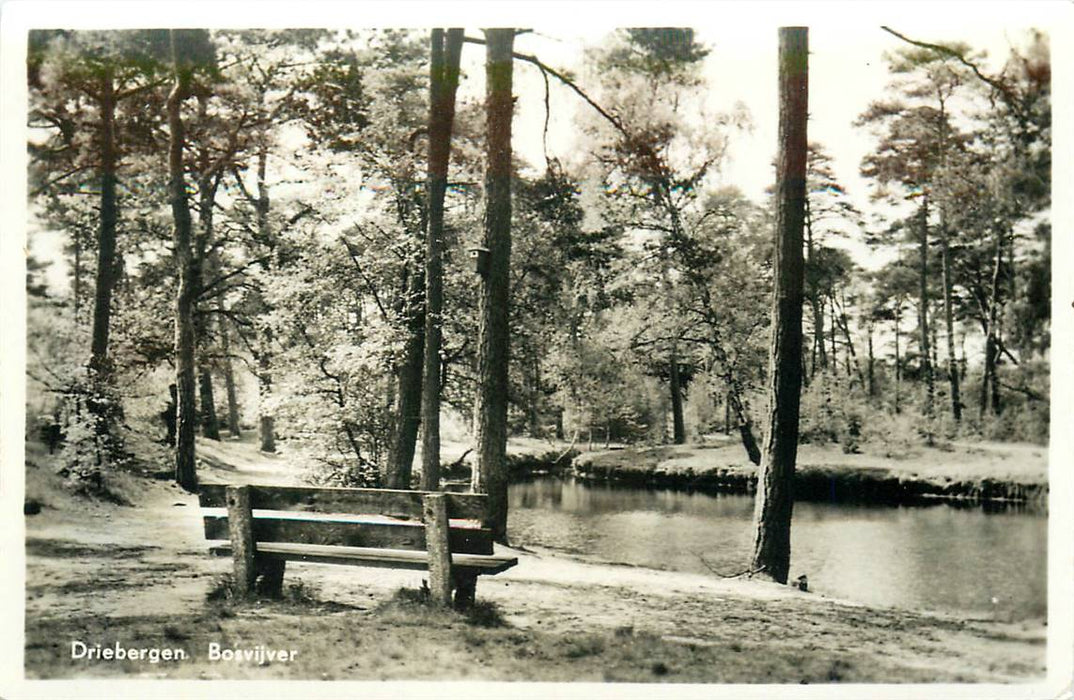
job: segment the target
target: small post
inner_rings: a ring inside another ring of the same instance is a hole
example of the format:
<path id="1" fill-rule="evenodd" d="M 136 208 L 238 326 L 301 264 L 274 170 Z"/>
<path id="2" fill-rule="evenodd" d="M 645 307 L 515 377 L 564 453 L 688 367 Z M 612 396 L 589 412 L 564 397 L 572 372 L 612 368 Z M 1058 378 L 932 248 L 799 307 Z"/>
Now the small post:
<path id="1" fill-rule="evenodd" d="M 257 573 L 254 560 L 256 546 L 253 535 L 250 486 L 228 486 L 226 490 L 226 499 L 228 514 L 228 522 L 234 566 L 234 583 L 236 595 L 245 596 L 250 593 Z"/>
<path id="2" fill-rule="evenodd" d="M 429 586 L 434 603 L 445 606 L 451 606 L 451 589 L 452 585 L 451 566 L 451 555 L 448 542 L 448 521 L 445 494 L 430 494 L 423 496 L 423 518 L 426 531 L 426 539 L 429 564 Z"/>

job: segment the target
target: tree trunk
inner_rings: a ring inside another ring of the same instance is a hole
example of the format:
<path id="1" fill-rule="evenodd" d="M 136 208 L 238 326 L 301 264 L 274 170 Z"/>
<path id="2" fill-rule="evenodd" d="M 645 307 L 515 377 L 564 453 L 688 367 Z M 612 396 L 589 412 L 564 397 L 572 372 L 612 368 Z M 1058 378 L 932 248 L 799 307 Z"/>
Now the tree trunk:
<path id="1" fill-rule="evenodd" d="M 741 388 L 738 381 L 733 374 L 728 373 L 724 378 L 728 388 L 727 402 L 735 418 L 743 446 L 751 463 L 759 465 L 761 461 L 761 452 L 752 431 L 752 424 L 748 412 L 742 399 Z"/>
<path id="2" fill-rule="evenodd" d="M 673 424 L 673 444 L 685 444 L 685 430 L 682 393 L 680 372 L 677 358 L 673 352 L 669 365 L 671 401 Z"/>
<path id="3" fill-rule="evenodd" d="M 944 309 L 947 338 L 948 364 L 952 412 L 955 421 L 961 421 L 962 413 L 962 405 L 960 391 L 960 380 L 958 364 L 956 357 L 953 321 L 951 267 L 949 246 L 943 222 L 941 224 L 942 263 L 943 271 L 944 301 Z"/>
<path id="4" fill-rule="evenodd" d="M 81 231 L 76 228 L 73 233 L 72 238 L 73 244 L 74 262 L 72 274 L 73 278 L 73 302 L 74 318 L 77 324 L 81 325 L 82 317 L 82 242 L 83 235 Z"/>
<path id="5" fill-rule="evenodd" d="M 177 389 L 177 419 L 175 457 L 175 480 L 186 490 L 193 491 L 198 487 L 195 466 L 195 357 L 194 309 L 196 293 L 191 218 L 187 199 L 183 160 L 184 134 L 181 113 L 182 101 L 189 95 L 190 69 L 180 66 L 175 58 L 175 39 L 174 30 L 171 34 L 173 60 L 175 64 L 175 84 L 167 100 L 167 112 L 170 135 L 169 142 L 169 191 L 173 220 L 173 244 L 178 273 L 175 326 L 176 381 Z"/>
<path id="6" fill-rule="evenodd" d="M 981 398 L 979 414 L 983 419 L 988 403 L 988 397 L 991 392 L 991 405 L 993 413 L 998 416 L 1001 411 L 998 376 L 996 367 L 999 355 L 997 337 L 1000 274 L 1002 259 L 1002 234 L 997 228 L 995 249 L 988 312 L 985 325 L 986 345 L 984 372 L 982 383 Z"/>
<path id="7" fill-rule="evenodd" d="M 89 365 L 92 393 L 87 400 L 87 407 L 93 417 L 94 429 L 97 437 L 108 436 L 118 414 L 105 399 L 112 379 L 112 367 L 108 353 L 111 301 L 116 275 L 115 249 L 118 212 L 116 200 L 116 176 L 117 158 L 115 142 L 115 99 L 112 70 L 106 67 L 102 79 L 100 106 L 101 110 L 100 219 L 97 271 L 90 360 Z M 102 446 L 98 440 L 97 451 L 100 457 Z"/>
<path id="8" fill-rule="evenodd" d="M 221 439 L 219 427 L 219 422 L 216 411 L 211 369 L 207 363 L 203 363 L 199 369 L 199 393 L 201 413 L 202 435 L 207 438 L 218 441 Z"/>
<path id="9" fill-rule="evenodd" d="M 928 307 L 929 303 L 928 288 L 928 205 L 927 198 L 923 198 L 921 209 L 919 257 L 920 261 L 919 276 L 919 321 L 921 365 L 921 371 L 926 384 L 926 394 L 923 412 L 927 422 L 931 420 L 934 414 L 934 396 L 935 392 L 933 370 L 930 355 L 930 343 L 928 317 Z M 928 443 L 932 444 L 931 426 L 928 430 Z"/>
<path id="10" fill-rule="evenodd" d="M 947 338 L 947 366 L 952 414 L 956 423 L 961 421 L 962 411 L 959 378 L 957 367 L 953 326 L 951 263 L 946 216 L 947 203 L 946 198 L 941 198 L 939 206 L 942 279 L 943 305 Z M 939 133 L 941 156 L 941 173 L 945 172 L 947 163 L 946 136 L 946 99 L 941 94 L 940 105 Z"/>
<path id="11" fill-rule="evenodd" d="M 833 321 L 838 318 L 838 326 L 842 333 L 846 347 L 846 351 L 844 354 L 847 372 L 848 376 L 856 375 L 860 383 L 864 389 L 865 380 L 858 359 L 853 341 L 849 331 L 849 322 L 846 315 L 845 308 L 845 295 L 839 306 L 838 315 L 836 312 L 836 305 L 834 297 L 832 299 L 832 309 Z M 843 296 L 843 290 L 841 290 L 841 296 Z"/>
<path id="12" fill-rule="evenodd" d="M 870 398 L 874 398 L 876 393 L 875 372 L 875 361 L 873 339 L 873 324 L 871 321 L 867 326 L 867 350 L 868 354 L 867 367 L 867 393 Z"/>
<path id="13" fill-rule="evenodd" d="M 475 407 L 477 449 L 472 487 L 474 491 L 488 493 L 493 537 L 497 542 L 506 543 L 507 529 L 507 489 L 505 455 L 506 451 L 509 342 L 509 272 L 511 248 L 511 209 L 512 58 L 515 29 L 485 29 L 487 43 L 486 66 L 486 119 L 487 137 L 486 208 L 484 224 L 484 247 L 488 249 L 489 265 L 481 283 L 479 312 L 478 383 Z"/>
<path id="14" fill-rule="evenodd" d="M 444 204 L 449 168 L 452 130 L 463 33 L 463 29 L 449 29 L 445 48 L 442 29 L 433 29 L 431 33 L 430 91 L 427 190 L 428 228 L 426 242 L 425 278 L 426 293 L 421 410 L 423 456 L 421 489 L 426 490 L 439 490 L 440 468 L 440 392 L 443 298 L 443 264 Z"/>
<path id="15" fill-rule="evenodd" d="M 770 395 L 768 425 L 763 447 L 755 512 L 756 534 L 751 568 L 780 583 L 786 583 L 790 564 L 790 533 L 793 504 L 793 483 L 798 440 L 801 373 L 803 270 L 802 247 L 807 149 L 806 126 L 808 111 L 808 30 L 804 28 L 780 28 L 780 147 L 777 164 L 778 185 L 774 269 L 775 285 L 772 307 L 772 340 L 769 367 Z"/>
<path id="16" fill-rule="evenodd" d="M 902 372 L 900 352 L 900 322 L 902 301 L 898 301 L 894 311 L 894 333 L 895 355 L 895 369 L 894 410 L 896 414 L 901 413 L 901 399 L 900 395 L 901 391 Z"/>
<path id="17" fill-rule="evenodd" d="M 409 489 L 411 485 L 412 468 L 419 428 L 421 424 L 422 380 L 425 319 L 423 298 L 424 294 L 424 275 L 414 274 L 408 283 L 409 308 L 407 312 L 407 336 L 404 346 L 402 360 L 397 371 L 397 388 L 394 407 L 395 423 L 388 459 L 382 474 L 382 486 L 386 488 Z"/>
<path id="18" fill-rule="evenodd" d="M 115 279 L 116 266 L 115 258 L 118 211 L 116 200 L 116 176 L 117 160 L 115 140 L 115 99 L 112 70 L 106 67 L 102 79 L 100 106 L 101 110 L 100 217 L 98 256 L 90 365 L 97 380 L 106 381 L 109 375 L 108 348 L 109 341 L 111 300 Z"/>
<path id="19" fill-rule="evenodd" d="M 240 421 L 236 387 L 230 352 L 230 332 L 223 314 L 224 308 L 222 297 L 218 297 L 218 309 L 221 313 L 220 331 L 223 356 L 223 367 L 227 404 L 227 425 L 230 436 L 237 438 L 241 436 Z"/>
<path id="20" fill-rule="evenodd" d="M 813 338 L 812 342 L 810 376 L 815 375 L 818 367 L 822 370 L 827 369 L 827 357 L 824 342 L 824 317 L 822 301 L 819 293 L 815 269 L 812 278 L 809 282 L 809 290 L 810 302 L 813 313 Z M 814 244 L 812 228 L 812 219 L 810 205 L 807 197 L 805 208 L 806 241 L 807 249 L 806 269 L 810 270 L 815 263 L 814 254 Z"/>
<path id="21" fill-rule="evenodd" d="M 268 453 L 276 453 L 274 414 L 266 408 L 266 403 L 272 395 L 273 378 L 271 368 L 271 346 L 273 334 L 269 326 L 262 329 L 260 346 L 258 354 L 259 414 L 259 450 Z"/>
<path id="22" fill-rule="evenodd" d="M 213 210 L 216 186 L 209 174 L 208 149 L 203 149 L 198 183 L 199 197 L 199 225 L 195 244 L 194 277 L 195 299 L 195 340 L 198 359 L 202 432 L 204 437 L 220 441 L 219 420 L 216 411 L 212 380 L 212 368 L 207 356 L 209 352 L 209 328 L 211 321 L 203 300 L 199 299 L 207 279 L 217 272 L 209 251 L 213 228 Z M 200 114 L 204 117 L 206 100 L 200 99 Z"/>
<path id="23" fill-rule="evenodd" d="M 830 317 L 830 333 L 829 337 L 830 345 L 830 365 L 833 376 L 838 374 L 839 365 L 837 352 L 836 339 L 837 333 L 835 308 L 834 307 L 834 302 L 831 302 Z M 830 301 L 834 291 L 830 285 L 827 290 L 827 295 Z"/>
<path id="24" fill-rule="evenodd" d="M 536 351 L 532 351 L 524 375 L 527 384 L 526 395 L 527 433 L 531 438 L 542 438 L 540 423 L 540 366 Z"/>
<path id="25" fill-rule="evenodd" d="M 272 353 L 271 348 L 273 335 L 271 328 L 266 325 L 262 328 L 258 358 L 259 404 L 259 450 L 268 453 L 276 452 L 274 413 L 265 406 L 272 393 Z M 254 203 L 257 216 L 257 227 L 259 236 L 264 244 L 271 244 L 271 231 L 269 218 L 270 198 L 266 177 L 268 147 L 267 136 L 263 135 L 259 146 L 256 177 L 257 189 L 256 199 Z M 265 268 L 270 268 L 266 262 Z"/>

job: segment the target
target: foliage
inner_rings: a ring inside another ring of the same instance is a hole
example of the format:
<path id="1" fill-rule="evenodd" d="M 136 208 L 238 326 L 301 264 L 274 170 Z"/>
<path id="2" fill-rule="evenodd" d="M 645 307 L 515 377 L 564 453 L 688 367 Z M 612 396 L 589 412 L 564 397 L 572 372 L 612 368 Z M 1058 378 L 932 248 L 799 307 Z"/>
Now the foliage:
<path id="1" fill-rule="evenodd" d="M 198 348 L 211 382 L 234 369 L 238 405 L 278 419 L 280 438 L 313 480 L 342 485 L 375 485 L 398 426 L 393 404 L 414 319 L 422 314 L 428 47 L 424 31 L 222 30 L 178 34 L 178 59 L 197 73 L 182 115 L 188 130 L 184 164 L 198 227 Z M 863 234 L 862 218 L 823 145 L 810 144 L 807 291 L 815 340 L 803 359 L 811 379 L 803 394 L 802 439 L 899 453 L 928 436 L 1042 441 L 1047 439 L 1051 245 L 1050 206 L 1051 125 L 1048 39 L 1040 32 L 1027 35 L 996 73 L 968 46 L 951 42 L 894 53 L 888 93 L 858 120 L 877 137 L 861 166 L 886 206 L 865 237 L 890 262 L 872 273 L 858 268 L 849 242 Z M 518 159 L 513 175 L 509 396 L 511 428 L 534 436 L 659 443 L 674 435 L 672 407 L 684 398 L 687 435 L 700 436 L 721 424 L 729 394 L 748 425 L 765 378 L 771 281 L 771 212 L 733 188 L 713 185 L 728 145 L 749 122 L 742 110 L 714 114 L 706 103 L 708 47 L 689 28 L 619 29 L 589 54 L 594 75 L 582 87 L 605 114 L 588 111 L 578 119 L 587 146 L 564 163 L 552 157 L 541 171 Z M 29 415 L 59 420 L 67 439 L 61 457 L 72 473 L 94 474 L 123 457 L 122 426 L 159 439 L 173 369 L 176 268 L 166 190 L 164 104 L 171 85 L 171 42 L 166 30 L 106 31 L 32 31 L 28 56 L 31 249 L 27 267 Z M 467 417 L 474 404 L 478 280 L 468 253 L 482 227 L 484 114 L 463 88 L 457 110 L 445 219 L 442 402 Z M 106 381 L 88 369 L 102 227 L 103 107 L 107 80 L 115 93 L 116 249 Z M 945 341 L 940 233 L 949 245 L 952 322 L 966 408 L 961 425 L 944 413 L 926 419 L 920 314 L 929 314 L 936 341 Z M 88 407 L 105 407 L 120 430 L 107 438 L 89 416 Z M 920 261 L 923 226 L 928 235 L 927 264 Z M 920 309 L 921 275 L 930 301 Z"/>

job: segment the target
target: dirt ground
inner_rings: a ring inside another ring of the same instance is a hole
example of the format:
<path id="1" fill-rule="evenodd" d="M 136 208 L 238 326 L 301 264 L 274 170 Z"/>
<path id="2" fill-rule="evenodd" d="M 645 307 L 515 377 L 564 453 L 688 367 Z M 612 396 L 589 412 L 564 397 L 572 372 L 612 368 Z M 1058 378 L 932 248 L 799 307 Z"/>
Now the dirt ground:
<path id="1" fill-rule="evenodd" d="M 432 609 L 415 600 L 423 572 L 288 564 L 285 599 L 238 603 L 220 595 L 231 561 L 207 556 L 197 499 L 165 481 L 115 474 L 110 484 L 134 505 L 126 506 L 74 497 L 44 465 L 28 469 L 27 495 L 43 503 L 40 513 L 27 517 L 25 670 L 27 678 L 320 679 L 336 680 L 429 679 L 747 683 L 914 682 L 1027 682 L 1043 680 L 1046 630 L 1042 620 L 1010 623 L 928 615 L 904 610 L 866 607 L 768 583 L 652 570 L 583 560 L 548 551 L 518 550 L 519 566 L 478 583 L 479 606 L 471 616 Z M 285 482 L 293 479 L 282 457 L 263 457 L 243 442 L 200 446 L 202 479 L 232 482 Z M 91 647 L 182 650 L 185 658 L 162 662 L 71 658 L 74 641 Z M 214 643 L 225 649 L 253 649 L 251 660 L 211 660 L 208 651 Z M 294 660 L 267 659 L 266 649 L 295 650 Z"/>

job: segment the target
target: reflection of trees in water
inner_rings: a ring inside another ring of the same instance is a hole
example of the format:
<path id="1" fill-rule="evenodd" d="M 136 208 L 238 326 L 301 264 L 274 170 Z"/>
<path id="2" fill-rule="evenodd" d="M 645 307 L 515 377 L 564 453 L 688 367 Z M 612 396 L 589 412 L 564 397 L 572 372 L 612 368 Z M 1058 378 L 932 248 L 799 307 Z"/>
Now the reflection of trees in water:
<path id="1" fill-rule="evenodd" d="M 830 596 L 878 604 L 947 611 L 998 612 L 1019 617 L 1042 615 L 1046 600 L 1046 517 L 1017 510 L 990 514 L 979 508 L 958 508 L 942 504 L 929 507 L 896 507 L 802 502 L 795 505 L 792 533 L 792 577 L 802 573 L 809 575 L 811 589 Z M 551 480 L 538 480 L 512 486 L 510 528 L 516 541 L 591 555 L 598 559 L 707 574 L 710 567 L 720 571 L 740 571 L 749 553 L 753 497 L 741 495 L 710 495 L 601 486 Z"/>

